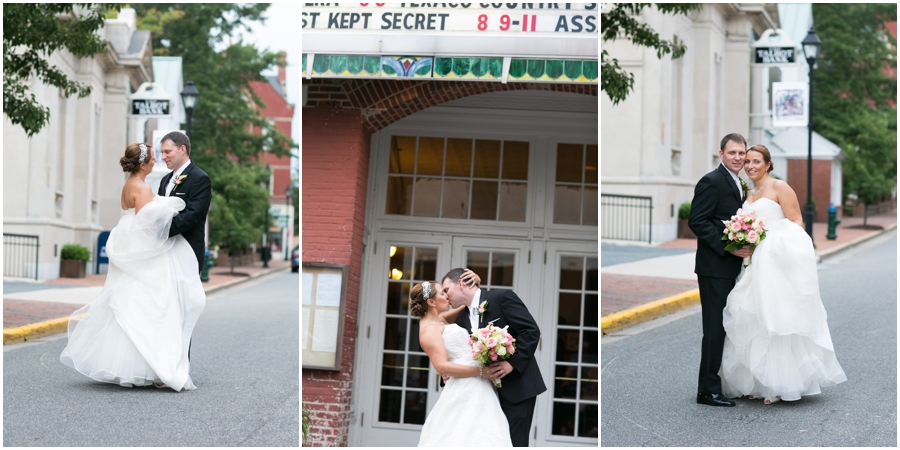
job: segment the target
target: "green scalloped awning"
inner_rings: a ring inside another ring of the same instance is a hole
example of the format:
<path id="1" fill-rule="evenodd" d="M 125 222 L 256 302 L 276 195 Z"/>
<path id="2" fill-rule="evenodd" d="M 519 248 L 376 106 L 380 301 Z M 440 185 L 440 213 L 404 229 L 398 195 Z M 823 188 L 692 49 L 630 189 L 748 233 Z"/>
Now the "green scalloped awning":
<path id="1" fill-rule="evenodd" d="M 539 82 L 593 84 L 598 83 L 598 59 L 587 60 L 516 58 L 509 58 L 508 71 L 504 74 L 504 57 L 462 57 L 404 56 L 325 54 L 303 54 L 301 70 L 306 78 L 380 78 L 462 80 L 493 81 L 503 82 L 505 74 L 507 82 Z"/>

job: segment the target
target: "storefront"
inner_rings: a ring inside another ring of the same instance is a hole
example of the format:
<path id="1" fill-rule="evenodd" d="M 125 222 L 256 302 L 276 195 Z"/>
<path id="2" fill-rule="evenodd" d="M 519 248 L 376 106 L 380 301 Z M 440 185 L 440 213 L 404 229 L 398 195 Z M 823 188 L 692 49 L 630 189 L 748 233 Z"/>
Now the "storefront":
<path id="1" fill-rule="evenodd" d="M 440 279 L 451 267 L 467 266 L 481 275 L 484 289 L 514 288 L 540 325 L 543 339 L 536 354 L 548 391 L 538 397 L 531 444 L 598 446 L 598 163 L 597 8 L 595 4 L 517 4 L 495 4 L 447 4 L 447 8 L 371 4 L 367 7 L 304 7 L 304 93 L 302 158 L 303 234 L 302 262 L 346 267 L 346 279 L 335 336 L 334 371 L 304 360 L 302 396 L 314 422 L 306 445 L 415 446 L 425 417 L 439 397 L 436 374 L 418 343 L 418 322 L 407 311 L 409 289 L 417 282 Z M 317 320 L 316 295 L 304 285 L 304 356 L 327 334 Z M 304 283 L 311 282 L 316 269 L 304 269 Z"/>

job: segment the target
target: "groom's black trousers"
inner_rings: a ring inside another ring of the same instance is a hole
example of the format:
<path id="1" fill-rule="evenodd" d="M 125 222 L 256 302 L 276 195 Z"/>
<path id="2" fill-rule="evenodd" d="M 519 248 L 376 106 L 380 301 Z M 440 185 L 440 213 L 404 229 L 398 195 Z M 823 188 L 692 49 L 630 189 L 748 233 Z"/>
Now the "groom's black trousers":
<path id="1" fill-rule="evenodd" d="M 698 392 L 707 394 L 722 393 L 721 380 L 718 374 L 721 366 L 724 344 L 726 335 L 723 325 L 723 312 L 729 294 L 736 284 L 736 279 L 707 277 L 698 275 L 698 281 L 702 311 L 702 319 L 703 333 L 701 355 L 701 360 L 698 383 Z"/>
<path id="2" fill-rule="evenodd" d="M 508 401 L 501 395 L 499 398 L 501 408 L 508 420 L 511 440 L 514 447 L 529 447 L 529 434 L 533 418 L 533 415 L 536 402 L 536 397 L 532 397 L 516 404 Z"/>

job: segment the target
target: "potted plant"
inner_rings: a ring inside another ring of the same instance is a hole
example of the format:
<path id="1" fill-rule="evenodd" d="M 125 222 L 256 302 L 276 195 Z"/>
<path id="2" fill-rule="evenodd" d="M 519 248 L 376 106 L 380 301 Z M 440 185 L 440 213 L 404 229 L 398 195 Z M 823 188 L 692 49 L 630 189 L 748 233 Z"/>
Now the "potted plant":
<path id="1" fill-rule="evenodd" d="M 85 278 L 86 264 L 91 259 L 91 253 L 89 249 L 77 244 L 67 244 L 62 247 L 61 253 L 60 276 L 70 278 Z"/>
<path id="2" fill-rule="evenodd" d="M 688 220 L 690 213 L 691 207 L 690 203 L 685 202 L 680 205 L 678 212 L 678 238 L 695 239 L 696 235 L 692 231 L 688 225 Z"/>
<path id="3" fill-rule="evenodd" d="M 305 403 L 305 399 L 302 399 L 301 403 L 302 413 L 302 426 L 301 435 L 302 443 L 305 443 L 308 437 L 310 428 L 311 422 L 310 412 Z"/>

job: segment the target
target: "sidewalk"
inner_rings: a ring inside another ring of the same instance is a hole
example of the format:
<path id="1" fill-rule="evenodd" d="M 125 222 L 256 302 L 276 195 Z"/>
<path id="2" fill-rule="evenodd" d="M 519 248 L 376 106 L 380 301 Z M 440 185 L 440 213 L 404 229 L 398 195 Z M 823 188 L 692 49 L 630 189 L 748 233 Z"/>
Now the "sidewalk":
<path id="1" fill-rule="evenodd" d="M 628 261 L 618 264 L 603 266 L 601 257 L 601 329 L 604 334 L 644 322 L 699 303 L 699 293 L 696 276 L 693 272 L 697 239 L 676 239 L 654 247 L 652 254 L 657 256 L 642 258 L 638 255 L 650 253 L 647 248 L 634 247 L 630 248 L 616 247 L 616 259 Z M 837 226 L 835 240 L 827 240 L 827 223 L 813 223 L 813 239 L 818 257 L 822 260 L 897 227 L 897 210 L 868 217 L 866 229 L 862 227 L 863 217 L 847 217 Z M 630 250 L 634 257 L 622 256 Z M 601 256 L 605 249 L 601 247 Z"/>
<path id="2" fill-rule="evenodd" d="M 14 280 L 4 280 L 3 311 L 4 345 L 34 339 L 52 334 L 66 332 L 68 323 L 69 315 L 95 298 L 101 291 L 107 274 L 98 274 L 79 279 L 69 278 L 60 278 L 38 283 L 19 283 Z M 290 269 L 290 261 L 271 260 L 268 268 L 263 268 L 261 260 L 249 266 L 236 266 L 232 275 L 230 267 L 212 267 L 209 271 L 209 281 L 203 283 L 206 294 L 274 272 Z"/>

